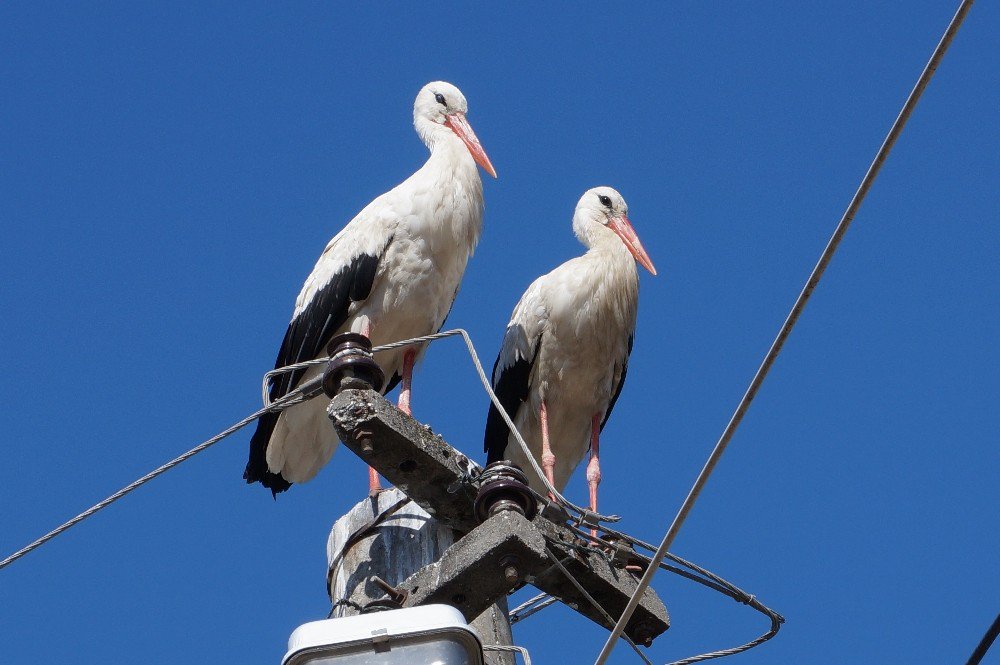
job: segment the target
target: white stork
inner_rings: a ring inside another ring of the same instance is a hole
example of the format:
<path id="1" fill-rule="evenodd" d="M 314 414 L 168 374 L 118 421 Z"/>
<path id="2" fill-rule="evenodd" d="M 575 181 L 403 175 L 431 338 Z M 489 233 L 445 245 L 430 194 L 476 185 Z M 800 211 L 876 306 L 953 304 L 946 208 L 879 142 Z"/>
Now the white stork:
<path id="1" fill-rule="evenodd" d="M 621 195 L 609 186 L 587 190 L 576 206 L 573 221 L 575 235 L 588 249 L 585 255 L 569 260 L 531 284 L 515 307 L 493 370 L 493 386 L 497 396 L 542 467 L 550 483 L 560 492 L 588 449 L 591 455 L 587 470 L 591 510 L 597 510 L 597 491 L 601 478 L 599 462 L 599 435 L 610 415 L 624 383 L 636 323 L 638 300 L 638 279 L 636 260 L 655 276 L 656 270 L 627 218 L 627 206 Z M 489 462 L 507 459 L 528 467 L 521 449 L 494 405 L 490 407 L 484 440 Z M 544 491 L 539 480 L 529 473 L 530 482 L 537 491 Z"/>
<path id="2" fill-rule="evenodd" d="M 301 290 L 276 361 L 275 368 L 324 356 L 328 342 L 337 334 L 348 331 L 364 333 L 376 345 L 438 332 L 443 324 L 455 298 L 468 260 L 480 238 L 483 208 L 482 186 L 476 163 L 496 178 L 496 172 L 466 118 L 467 100 L 454 85 L 439 81 L 426 84 L 416 96 L 413 112 L 415 129 L 430 151 L 430 157 L 420 169 L 401 184 L 372 201 L 329 242 Z M 244 475 L 247 483 L 260 482 L 274 494 L 286 490 L 291 483 L 308 481 L 330 460 L 338 441 L 325 412 L 326 400 L 316 399 L 261 418 L 251 441 L 249 459 Z M 403 381 L 398 405 L 409 414 L 411 377 L 415 359 L 424 352 L 425 345 L 376 354 L 375 359 L 389 378 L 384 393 Z M 272 401 L 322 372 L 321 366 L 282 375 L 271 382 L 269 393 Z M 370 469 L 370 488 L 378 490 L 378 474 Z"/>

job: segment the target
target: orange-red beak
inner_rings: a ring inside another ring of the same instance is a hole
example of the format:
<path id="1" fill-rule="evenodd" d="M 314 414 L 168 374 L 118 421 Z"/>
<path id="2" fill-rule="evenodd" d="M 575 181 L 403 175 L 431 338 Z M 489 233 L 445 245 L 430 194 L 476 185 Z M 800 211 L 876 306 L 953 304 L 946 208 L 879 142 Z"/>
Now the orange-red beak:
<path id="1" fill-rule="evenodd" d="M 445 124 L 464 142 L 476 163 L 480 165 L 485 171 L 495 178 L 497 178 L 497 174 L 489 159 L 470 125 L 465 117 L 464 113 L 457 112 L 445 116 Z"/>
<path id="2" fill-rule="evenodd" d="M 657 274 L 652 262 L 642 245 L 628 218 L 624 214 L 610 218 L 609 227 L 621 238 L 629 251 L 639 263 L 653 275 Z"/>

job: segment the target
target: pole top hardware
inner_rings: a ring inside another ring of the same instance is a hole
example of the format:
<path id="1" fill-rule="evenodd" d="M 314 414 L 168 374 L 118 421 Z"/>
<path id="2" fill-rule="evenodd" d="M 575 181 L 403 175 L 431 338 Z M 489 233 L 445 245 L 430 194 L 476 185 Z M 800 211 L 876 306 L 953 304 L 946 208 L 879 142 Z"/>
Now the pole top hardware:
<path id="1" fill-rule="evenodd" d="M 525 516 L 528 520 L 532 520 L 537 513 L 537 500 L 528 485 L 527 478 L 519 466 L 507 459 L 490 463 L 479 477 L 480 486 L 474 505 L 476 515 L 480 522 L 484 522 L 491 516 L 502 510 L 514 510 Z"/>
<path id="2" fill-rule="evenodd" d="M 372 352 L 372 341 L 367 337 L 359 333 L 347 332 L 334 337 L 328 345 L 327 350 L 330 359 L 324 372 L 322 384 L 326 395 L 332 398 L 345 388 L 369 388 L 380 391 L 385 381 L 384 372 L 374 360 Z"/>

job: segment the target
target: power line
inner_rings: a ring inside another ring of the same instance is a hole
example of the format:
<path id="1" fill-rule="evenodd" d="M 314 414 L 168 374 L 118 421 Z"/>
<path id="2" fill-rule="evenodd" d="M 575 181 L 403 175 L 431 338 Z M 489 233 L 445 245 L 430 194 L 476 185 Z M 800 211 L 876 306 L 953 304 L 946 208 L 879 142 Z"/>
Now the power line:
<path id="1" fill-rule="evenodd" d="M 738 646 L 712 651 L 670 662 L 668 665 L 691 665 L 695 663 L 742 653 L 762 644 L 776 636 L 785 620 L 783 616 L 763 604 L 753 595 L 747 593 L 726 580 L 703 568 L 674 554 L 668 554 L 669 558 L 689 570 L 661 562 L 660 567 L 668 571 L 708 587 L 758 611 L 769 619 L 770 625 L 766 632 L 751 640 Z M 592 536 L 589 531 L 573 528 L 582 541 L 591 541 L 593 545 L 574 544 L 570 546 L 587 553 L 604 556 L 612 564 L 613 557 L 601 548 L 614 552 L 617 544 Z M 511 624 L 524 619 L 558 600 L 543 593 L 532 598 L 510 612 Z M 567 569 L 560 565 L 561 571 L 603 615 L 609 623 L 614 622 L 611 617 L 582 587 L 578 580 L 574 579 Z M 603 529 L 612 536 L 634 546 L 642 547 L 651 552 L 656 548 L 651 545 L 624 533 Z M 637 557 L 649 565 L 651 558 L 631 550 L 628 555 Z M 647 662 L 647 658 L 628 637 L 624 637 L 640 657 Z M 555 560 L 551 550 L 547 550 L 549 556 Z"/>
<path id="2" fill-rule="evenodd" d="M 155 469 L 4 559 L 0 563 L 0 570 L 25 555 L 155 478 L 246 426 L 265 413 L 279 411 L 317 396 L 322 392 L 322 377 L 317 377 L 304 383 L 286 395 L 272 402 L 264 395 L 265 406 L 192 449 Z M 772 620 L 772 630 L 767 634 L 743 646 L 694 657 L 671 665 L 680 665 L 739 652 L 760 644 L 774 635 L 783 618 L 759 603 L 756 599 L 715 575 L 674 555 L 669 555 L 671 559 L 706 577 L 704 578 L 661 562 L 660 566 L 721 592 L 768 615 Z M 374 347 L 373 353 L 421 342 L 430 342 L 456 335 L 462 336 L 483 386 L 503 416 L 510 420 L 491 387 L 470 336 L 462 328 Z M 554 603 L 558 599 L 541 594 L 511 612 L 512 623 L 529 616 Z M 553 562 L 603 615 L 609 623 L 614 622 L 612 618 L 550 552 Z M 330 358 L 321 358 L 270 371 L 265 376 L 265 384 L 275 375 L 327 362 Z M 564 505 L 578 513 L 581 520 L 594 519 L 601 521 L 616 520 L 616 516 L 606 517 L 580 508 L 567 501 Z M 630 543 L 653 550 L 652 545 L 606 527 L 601 527 L 608 533 Z M 512 421 L 509 425 L 522 446 L 528 448 Z M 644 662 L 650 663 L 633 642 L 625 638 Z M 581 537 L 595 539 L 587 532 L 577 529 Z M 545 481 L 545 475 L 537 468 L 536 472 Z M 522 655 L 528 663 L 530 659 L 525 650 Z M 612 544 L 596 539 L 606 547 Z M 647 562 L 650 558 L 640 555 Z"/>
<path id="3" fill-rule="evenodd" d="M 272 402 L 264 395 L 264 407 L 190 450 L 155 469 L 0 561 L 0 570 L 162 474 L 210 447 L 267 413 L 278 411 L 317 396 L 322 392 L 322 377 L 318 376 L 304 383 L 284 396 Z M 606 522 L 617 522 L 621 517 L 595 513 L 569 502 L 550 484 L 528 448 L 527 444 L 493 391 L 469 334 L 463 329 L 455 329 L 428 335 L 394 342 L 374 347 L 371 352 L 376 353 L 418 343 L 431 342 L 453 336 L 462 336 L 482 385 L 510 428 L 536 474 L 555 498 L 562 506 L 583 516 Z M 329 358 L 321 358 L 272 370 L 265 374 L 264 385 L 274 375 L 328 362 Z"/>
<path id="4" fill-rule="evenodd" d="M 466 330 L 458 328 L 451 330 L 406 340 L 386 344 L 373 348 L 372 352 L 375 353 L 426 341 L 430 342 L 452 336 L 461 336 L 484 389 L 515 438 L 535 474 L 558 504 L 579 515 L 587 522 L 618 522 L 622 517 L 615 515 L 603 515 L 574 504 L 565 498 L 548 480 L 520 432 L 494 392 L 470 336 Z M 320 358 L 270 370 L 265 376 L 262 388 L 264 403 L 268 405 L 267 382 L 270 377 L 327 362 L 331 358 Z"/>
<path id="5" fill-rule="evenodd" d="M 649 585 L 661 562 L 740 423 L 835 252 L 888 155 L 972 5 L 973 0 L 963 0 L 908 97 L 824 250 L 739 404 L 665 535 L 653 558 L 653 564 L 647 568 L 630 600 L 598 656 L 595 665 L 605 663 L 645 590 Z"/>
<path id="6" fill-rule="evenodd" d="M 703 568 L 672 553 L 668 553 L 666 557 L 678 564 L 681 568 L 662 562 L 658 565 L 663 569 L 700 584 L 725 595 L 740 603 L 748 606 L 766 616 L 770 621 L 770 626 L 767 632 L 750 641 L 739 646 L 713 651 L 671 662 L 667 665 L 689 665 L 694 663 L 741 653 L 760 645 L 776 636 L 785 620 L 783 616 L 763 604 L 753 595 L 747 593 L 726 580 Z M 588 551 L 602 553 L 602 547 L 612 551 L 622 546 L 602 538 L 592 536 L 588 531 L 571 527 L 582 540 L 589 540 L 600 547 L 596 550 L 588 546 L 578 546 Z M 603 527 L 603 531 L 613 538 L 634 547 L 640 547 L 651 552 L 655 551 L 655 546 L 624 533 Z M 652 558 L 632 550 L 628 555 L 639 557 L 647 566 L 651 564 Z"/>
<path id="7" fill-rule="evenodd" d="M 272 402 L 265 396 L 265 406 L 187 452 L 160 466 L 22 548 L 0 561 L 0 570 L 5 567 L 138 488 L 239 430 L 266 413 L 278 411 L 316 396 L 322 392 L 322 377 L 317 377 L 304 383 L 284 396 Z M 450 334 L 458 334 L 457 330 L 445 333 L 393 343 L 377 347 L 372 351 L 382 351 L 417 342 L 434 340 Z M 291 366 L 291 370 L 326 362 L 330 358 L 325 358 Z M 288 367 L 266 373 L 265 379 L 283 371 L 291 371 Z"/>
<path id="8" fill-rule="evenodd" d="M 541 593 L 518 606 L 508 612 L 508 621 L 512 625 L 529 617 L 545 608 L 550 606 L 560 600 L 546 593 Z"/>
<path id="9" fill-rule="evenodd" d="M 239 430 L 265 413 L 280 410 L 302 396 L 304 390 L 310 387 L 315 388 L 319 386 L 320 381 L 310 381 L 284 397 L 250 415 L 194 448 L 155 469 L 59 526 L 1 561 L 0 565 L 1 569 L 96 513 L 148 482 Z"/>
<path id="10" fill-rule="evenodd" d="M 593 607 L 610 623 L 613 621 L 612 617 L 604 608 L 584 587 L 569 571 L 555 553 L 546 545 L 545 550 L 549 558 L 562 573 L 576 588 Z M 623 637 L 639 657 L 647 665 L 652 665 L 651 661 L 640 651 L 638 646 L 627 635 Z"/>
<path id="11" fill-rule="evenodd" d="M 1000 613 L 996 618 L 965 665 L 978 665 L 982 660 L 1000 633 Z"/>
<path id="12" fill-rule="evenodd" d="M 319 395 L 322 391 L 322 377 L 317 377 L 304 383 L 272 403 L 268 398 L 265 389 L 264 400 L 265 406 L 211 438 L 150 472 L 0 561 L 0 570 L 130 493 L 141 486 L 215 444 L 244 427 L 266 413 L 278 411 Z M 383 345 L 374 348 L 373 352 L 384 351 L 414 343 L 437 340 L 448 336 L 460 334 L 465 338 L 474 362 L 485 382 L 485 375 L 468 334 L 463 330 L 453 330 L 445 332 Z M 327 362 L 330 358 L 323 358 L 269 371 L 265 376 L 265 385 L 271 376 L 285 372 Z"/>

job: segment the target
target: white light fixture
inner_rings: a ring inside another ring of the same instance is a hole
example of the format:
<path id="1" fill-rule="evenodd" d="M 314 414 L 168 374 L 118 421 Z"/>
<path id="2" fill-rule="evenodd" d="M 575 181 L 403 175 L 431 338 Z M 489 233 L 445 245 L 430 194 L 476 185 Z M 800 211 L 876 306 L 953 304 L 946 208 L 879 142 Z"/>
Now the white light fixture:
<path id="1" fill-rule="evenodd" d="M 330 619 L 306 623 L 296 629 L 289 639 L 288 651 L 282 661 L 282 665 L 395 665 L 415 663 L 434 665 L 483 665 L 482 644 L 458 610 L 448 605 L 429 605 L 415 608 L 384 611 L 336 619 Z"/>

